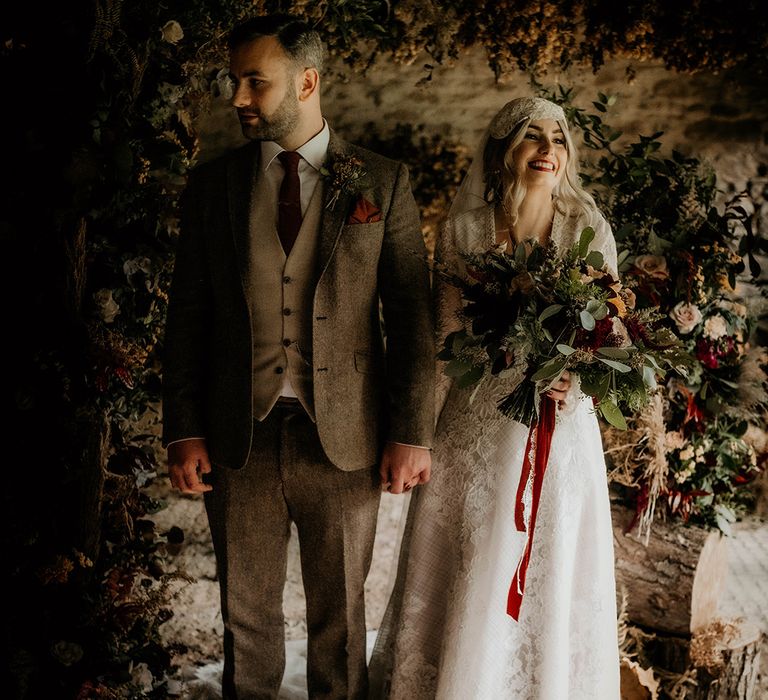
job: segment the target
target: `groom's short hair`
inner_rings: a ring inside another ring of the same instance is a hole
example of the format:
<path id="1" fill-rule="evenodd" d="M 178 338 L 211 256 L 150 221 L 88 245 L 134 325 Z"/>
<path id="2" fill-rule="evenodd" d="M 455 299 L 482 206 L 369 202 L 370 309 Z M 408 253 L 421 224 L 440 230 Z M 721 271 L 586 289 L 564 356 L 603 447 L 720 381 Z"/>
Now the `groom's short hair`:
<path id="1" fill-rule="evenodd" d="M 290 59 L 301 68 L 315 68 L 320 74 L 322 70 L 324 59 L 324 47 L 319 33 L 304 21 L 293 15 L 276 13 L 268 15 L 253 17 L 242 22 L 234 27 L 231 31 L 228 38 L 228 45 L 230 50 L 261 37 L 270 36 L 275 36 Z"/>

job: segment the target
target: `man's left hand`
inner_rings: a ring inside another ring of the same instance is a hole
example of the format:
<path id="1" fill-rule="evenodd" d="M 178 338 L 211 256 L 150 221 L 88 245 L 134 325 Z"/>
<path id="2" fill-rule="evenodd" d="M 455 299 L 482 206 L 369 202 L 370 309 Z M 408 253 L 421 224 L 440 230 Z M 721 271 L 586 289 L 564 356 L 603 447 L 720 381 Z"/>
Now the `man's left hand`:
<path id="1" fill-rule="evenodd" d="M 391 493 L 400 494 L 408 491 L 418 484 L 423 484 L 429 481 L 431 470 L 431 453 L 429 449 L 389 442 L 384 447 L 379 471 L 382 489 L 386 489 Z"/>

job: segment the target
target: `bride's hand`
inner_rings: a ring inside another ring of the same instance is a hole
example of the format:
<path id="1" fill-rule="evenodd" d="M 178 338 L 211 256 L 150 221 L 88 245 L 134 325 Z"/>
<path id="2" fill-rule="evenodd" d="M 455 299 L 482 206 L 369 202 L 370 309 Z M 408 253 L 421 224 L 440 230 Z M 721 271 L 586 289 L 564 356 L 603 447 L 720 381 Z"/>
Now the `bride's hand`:
<path id="1" fill-rule="evenodd" d="M 558 403 L 558 404 L 561 409 L 571 386 L 571 376 L 568 370 L 565 370 L 558 379 L 547 392 L 546 395 Z"/>

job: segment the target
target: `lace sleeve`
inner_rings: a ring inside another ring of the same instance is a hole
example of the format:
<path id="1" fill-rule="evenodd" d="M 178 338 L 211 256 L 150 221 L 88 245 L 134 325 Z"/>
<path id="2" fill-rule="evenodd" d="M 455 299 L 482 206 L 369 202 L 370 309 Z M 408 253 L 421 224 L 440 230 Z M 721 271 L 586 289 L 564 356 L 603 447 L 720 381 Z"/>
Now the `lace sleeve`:
<path id="1" fill-rule="evenodd" d="M 433 286 L 433 300 L 435 311 L 436 347 L 438 352 L 442 349 L 445 338 L 452 332 L 459 330 L 463 327 L 460 312 L 462 305 L 460 290 L 446 281 L 442 276 L 435 274 Z M 462 267 L 456 244 L 454 219 L 448 219 L 441 229 L 436 242 L 435 261 L 451 272 L 459 272 Z M 435 391 L 436 409 L 436 419 L 439 418 L 452 384 L 452 379 L 443 373 L 446 363 L 438 360 L 436 364 L 436 387 Z"/>

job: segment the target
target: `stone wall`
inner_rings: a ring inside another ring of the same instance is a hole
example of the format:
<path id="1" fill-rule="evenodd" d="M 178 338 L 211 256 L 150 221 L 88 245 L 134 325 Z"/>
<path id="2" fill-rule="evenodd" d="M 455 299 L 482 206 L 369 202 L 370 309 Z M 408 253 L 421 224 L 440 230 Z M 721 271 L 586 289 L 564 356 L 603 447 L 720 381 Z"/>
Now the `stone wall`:
<path id="1" fill-rule="evenodd" d="M 762 84 L 735 80 L 727 74 L 682 75 L 665 69 L 661 64 L 614 61 L 604 66 L 596 75 L 584 66 L 543 78 L 544 84 L 576 88 L 575 105 L 589 108 L 598 91 L 618 96 L 606 120 L 630 137 L 664 130 L 664 147 L 706 159 L 715 167 L 721 187 L 742 189 L 748 178 L 755 176 L 761 164 L 768 164 L 768 92 Z M 395 65 L 380 57 L 364 78 L 333 62 L 324 79 L 323 108 L 330 123 L 343 136 L 353 140 L 367 122 L 375 122 L 383 131 L 399 122 L 426 125 L 427 129 L 450 133 L 473 150 L 492 115 L 510 98 L 534 93 L 526 73 L 514 72 L 497 84 L 481 52 L 471 50 L 450 66 L 436 66 L 429 81 L 421 80 L 428 75 L 424 67 L 428 57 L 409 66 Z M 220 100 L 201 124 L 203 160 L 243 141 L 232 109 Z"/>

